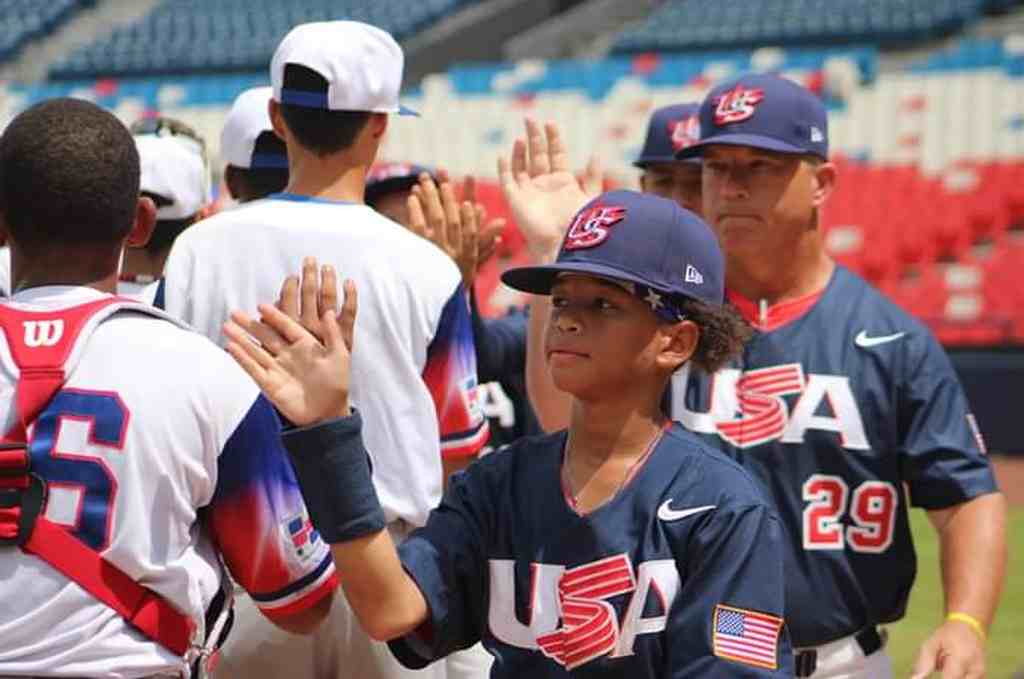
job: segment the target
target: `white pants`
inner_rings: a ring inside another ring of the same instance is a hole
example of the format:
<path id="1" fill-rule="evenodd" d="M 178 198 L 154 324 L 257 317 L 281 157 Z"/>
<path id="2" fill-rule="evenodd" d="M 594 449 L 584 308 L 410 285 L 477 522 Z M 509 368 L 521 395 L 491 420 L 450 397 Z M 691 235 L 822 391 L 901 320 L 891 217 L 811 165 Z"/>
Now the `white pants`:
<path id="1" fill-rule="evenodd" d="M 328 617 L 312 635 L 304 636 L 290 634 L 277 627 L 262 615 L 245 592 L 236 587 L 234 626 L 220 653 L 220 660 L 214 672 L 214 679 L 254 679 L 286 677 L 290 679 L 487 679 L 493 659 L 480 644 L 454 654 L 421 670 L 407 670 L 395 659 L 385 643 L 372 640 L 363 631 L 339 588 L 336 592 Z M 397 544 L 411 531 L 400 521 L 388 526 L 393 538 Z"/>
<path id="2" fill-rule="evenodd" d="M 214 673 L 215 679 L 274 679 L 282 676 L 291 679 L 445 679 L 444 663 L 436 663 L 420 671 L 407 670 L 394 659 L 385 643 L 374 641 L 363 632 L 340 590 L 335 595 L 328 617 L 312 635 L 294 635 L 277 628 L 259 612 L 250 598 L 243 594 L 235 598 L 235 624 L 221 651 L 221 657 Z"/>
<path id="3" fill-rule="evenodd" d="M 816 647 L 817 655 L 816 669 L 809 679 L 894 679 L 891 661 L 886 651 L 883 636 L 883 647 L 866 657 L 853 635 L 845 638 Z"/>

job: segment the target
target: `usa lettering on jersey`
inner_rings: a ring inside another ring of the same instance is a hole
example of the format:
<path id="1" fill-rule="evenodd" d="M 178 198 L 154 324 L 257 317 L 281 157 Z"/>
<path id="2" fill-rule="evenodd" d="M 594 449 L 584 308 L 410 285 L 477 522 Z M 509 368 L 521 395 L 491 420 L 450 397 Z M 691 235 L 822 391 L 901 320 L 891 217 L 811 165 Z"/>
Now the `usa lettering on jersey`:
<path id="1" fill-rule="evenodd" d="M 560 565 L 531 563 L 530 620 L 524 625 L 515 614 L 515 561 L 490 559 L 490 590 L 489 627 L 496 639 L 511 646 L 539 651 L 570 671 L 599 658 L 631 656 L 638 635 L 661 633 L 667 625 L 668 612 L 680 588 L 680 577 L 672 559 L 642 562 L 635 571 L 628 555 L 621 554 L 571 568 Z M 621 595 L 630 595 L 622 617 L 608 600 Z M 659 615 L 642 617 L 649 596 L 657 597 Z"/>
<path id="2" fill-rule="evenodd" d="M 682 398 L 675 412 L 686 427 L 698 432 L 718 436 L 736 448 L 748 449 L 769 443 L 802 444 L 808 431 L 815 430 L 836 433 L 842 448 L 854 451 L 871 450 L 863 420 L 848 377 L 804 372 L 801 364 L 791 363 L 743 372 L 735 369 L 721 370 L 712 377 L 709 412 L 701 413 L 690 410 Z M 802 544 L 805 550 L 851 550 L 863 553 L 883 553 L 892 545 L 901 492 L 894 484 L 879 480 L 864 480 L 853 489 L 841 476 L 814 474 L 801 487 L 801 499 L 806 503 L 802 515 Z M 796 398 L 791 412 L 786 396 Z M 690 381 L 687 372 L 683 383 Z"/>
<path id="3" fill-rule="evenodd" d="M 870 450 L 869 444 L 860 410 L 847 377 L 834 375 L 805 374 L 800 364 L 792 363 L 743 372 L 736 369 L 724 369 L 712 376 L 711 407 L 707 413 L 696 413 L 683 405 L 679 420 L 693 431 L 720 436 L 734 446 L 745 449 L 775 441 L 786 443 L 803 443 L 807 430 L 817 430 L 838 433 L 843 448 L 850 450 Z M 791 412 L 784 396 L 798 396 Z M 819 414 L 823 407 L 832 414 Z"/>

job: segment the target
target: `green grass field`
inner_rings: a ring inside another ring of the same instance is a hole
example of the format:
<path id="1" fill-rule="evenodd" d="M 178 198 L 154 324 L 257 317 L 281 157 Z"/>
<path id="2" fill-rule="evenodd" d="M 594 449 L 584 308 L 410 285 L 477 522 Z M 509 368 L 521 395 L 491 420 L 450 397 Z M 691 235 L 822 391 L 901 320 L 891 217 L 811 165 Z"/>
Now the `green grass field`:
<path id="1" fill-rule="evenodd" d="M 909 677 L 918 648 L 940 621 L 942 614 L 942 596 L 936 536 L 923 511 L 914 510 L 911 517 L 918 557 L 918 575 L 909 603 L 907 616 L 899 623 L 890 627 L 890 649 L 898 679 Z M 996 620 L 990 633 L 988 652 L 988 679 L 1010 679 L 1018 671 L 1024 672 L 1024 508 L 1013 508 L 1010 515 L 1009 538 L 1010 559 L 1006 586 Z"/>

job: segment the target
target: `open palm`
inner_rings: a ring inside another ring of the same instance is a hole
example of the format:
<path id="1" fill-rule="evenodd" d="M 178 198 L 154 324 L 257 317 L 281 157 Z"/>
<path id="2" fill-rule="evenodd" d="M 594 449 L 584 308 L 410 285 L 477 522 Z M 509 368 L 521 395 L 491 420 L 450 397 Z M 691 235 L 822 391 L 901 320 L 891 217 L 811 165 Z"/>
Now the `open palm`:
<path id="1" fill-rule="evenodd" d="M 549 123 L 542 128 L 532 117 L 525 120 L 527 136 L 525 140 L 517 138 L 513 147 L 511 161 L 503 156 L 498 159 L 498 175 L 504 194 L 519 228 L 535 256 L 547 256 L 556 249 L 576 212 L 589 200 L 601 192 L 603 176 L 596 157 L 588 165 L 582 185 L 569 169 L 568 154 L 556 125 Z"/>

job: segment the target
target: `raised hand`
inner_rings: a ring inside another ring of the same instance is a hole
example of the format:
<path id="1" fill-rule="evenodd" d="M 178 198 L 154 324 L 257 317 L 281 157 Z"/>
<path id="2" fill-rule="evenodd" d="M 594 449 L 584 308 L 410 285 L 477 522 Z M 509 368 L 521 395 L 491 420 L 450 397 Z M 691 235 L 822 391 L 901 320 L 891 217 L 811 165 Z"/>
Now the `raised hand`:
<path id="1" fill-rule="evenodd" d="M 252 378 L 271 402 L 295 425 L 304 426 L 350 414 L 349 397 L 350 364 L 357 304 L 356 288 L 352 281 L 345 281 L 343 309 L 338 314 L 330 300 L 331 289 L 336 303 L 337 280 L 333 268 L 326 266 L 319 273 L 323 281 L 318 281 L 316 260 L 306 259 L 301 282 L 290 276 L 282 287 L 280 307 L 269 304 L 259 304 L 260 321 L 236 310 L 222 329 L 229 340 L 227 351 Z M 314 336 L 313 331 L 320 333 L 323 341 Z"/>
<path id="2" fill-rule="evenodd" d="M 516 222 L 534 256 L 540 258 L 548 257 L 559 245 L 565 230 L 575 214 L 585 203 L 600 192 L 603 177 L 599 161 L 595 158 L 589 163 L 582 185 L 570 170 L 567 151 L 562 141 L 558 127 L 550 122 L 542 128 L 534 119 L 526 117 L 526 139 L 517 139 L 513 146 L 511 160 L 503 156 L 498 159 L 499 180 Z"/>
<path id="3" fill-rule="evenodd" d="M 461 204 L 456 198 L 453 184 L 445 170 L 437 170 L 438 184 L 426 173 L 422 174 L 408 199 L 409 229 L 418 235 L 432 241 L 456 263 L 462 275 L 464 286 L 468 289 L 473 285 L 480 266 L 493 254 L 505 222 L 500 219 L 488 221 L 485 227 L 486 214 L 482 205 L 477 202 L 475 179 L 467 177 Z"/>

